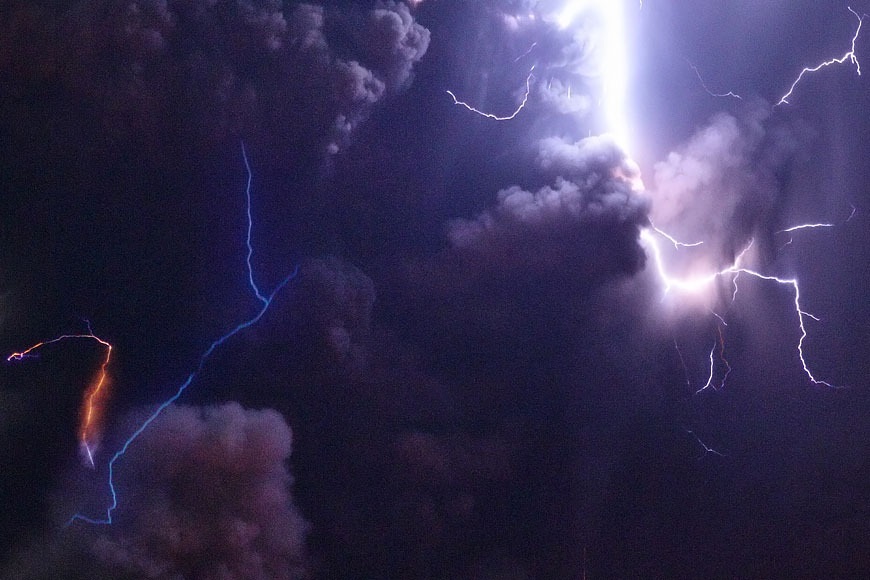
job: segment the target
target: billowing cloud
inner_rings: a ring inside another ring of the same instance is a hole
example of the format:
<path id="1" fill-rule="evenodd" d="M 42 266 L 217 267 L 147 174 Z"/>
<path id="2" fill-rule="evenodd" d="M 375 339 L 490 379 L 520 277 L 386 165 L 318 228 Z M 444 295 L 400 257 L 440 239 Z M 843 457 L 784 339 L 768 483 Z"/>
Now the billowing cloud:
<path id="1" fill-rule="evenodd" d="M 291 453 L 292 437 L 290 429 L 278 412 L 247 410 L 234 403 L 208 408 L 174 406 L 166 409 L 128 452 L 118 484 L 125 494 L 114 526 L 99 534 L 93 551 L 109 569 L 151 577 L 169 577 L 181 574 L 187 577 L 216 578 L 294 578 L 303 577 L 305 522 L 292 504 L 289 488 L 291 480 L 286 463 Z"/>
<path id="2" fill-rule="evenodd" d="M 41 542 L 10 569 L 10 577 L 40 577 L 43 572 L 55 577 L 63 569 L 72 577 L 254 579 L 287 579 L 307 577 L 305 539 L 308 525 L 296 509 L 290 493 L 291 478 L 287 467 L 292 445 L 292 432 L 280 414 L 272 410 L 247 410 L 235 403 L 212 407 L 169 406 L 131 446 L 115 479 L 120 502 L 112 525 L 91 525 L 80 521 L 51 541 Z"/>
<path id="3" fill-rule="evenodd" d="M 570 266 L 590 274 L 594 272 L 606 276 L 620 271 L 631 275 L 644 264 L 642 252 L 637 243 L 639 228 L 647 223 L 648 200 L 634 192 L 631 179 L 636 177 L 636 171 L 612 139 L 594 137 L 571 143 L 557 138 L 543 139 L 539 145 L 538 163 L 545 174 L 556 174 L 553 184 L 531 191 L 517 185 L 498 191 L 496 207 L 483 213 L 473 220 L 456 220 L 448 233 L 455 248 L 484 256 L 483 260 L 499 268 L 506 263 L 521 264 L 547 263 L 557 268 Z"/>
<path id="4" fill-rule="evenodd" d="M 429 45 L 429 31 L 415 22 L 406 5 L 386 0 L 362 15 L 357 7 L 344 10 L 311 4 L 286 4 L 280 0 L 134 0 L 124 3 L 96 0 L 67 8 L 40 8 L 29 2 L 17 2 L 7 8 L 6 27 L 0 41 L 0 71 L 11 80 L 5 91 L 20 110 L 32 107 L 25 96 L 32 91 L 46 91 L 89 106 L 106 136 L 117 143 L 143 143 L 158 148 L 158 134 L 180 124 L 199 143 L 214 142 L 233 135 L 268 137 L 269 143 L 318 143 L 325 151 L 336 152 L 347 143 L 352 131 L 384 96 L 408 86 L 413 65 L 423 57 Z M 76 141 L 73 134 L 58 137 Z"/>
<path id="5" fill-rule="evenodd" d="M 685 145 L 668 154 L 665 159 L 655 165 L 650 191 L 653 201 L 651 215 L 657 225 L 688 241 L 705 240 L 705 249 L 722 253 L 715 258 L 729 262 L 737 251 L 770 219 L 776 201 L 782 194 L 782 183 L 777 182 L 777 173 L 783 171 L 796 144 L 793 131 L 772 131 L 764 125 L 767 113 L 754 107 L 738 117 L 726 114 L 718 114 L 705 126 L 699 129 Z"/>

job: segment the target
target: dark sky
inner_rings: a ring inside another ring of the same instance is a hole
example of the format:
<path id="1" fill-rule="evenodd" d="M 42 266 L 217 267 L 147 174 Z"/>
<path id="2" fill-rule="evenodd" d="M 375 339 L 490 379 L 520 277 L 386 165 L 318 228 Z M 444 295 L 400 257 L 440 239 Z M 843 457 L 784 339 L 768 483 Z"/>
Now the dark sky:
<path id="1" fill-rule="evenodd" d="M 870 171 L 870 80 L 847 61 L 804 78 L 787 104 L 775 106 L 803 67 L 845 54 L 859 21 L 843 2 L 831 0 L 651 0 L 625 3 L 629 79 L 626 97 L 631 158 L 608 136 L 599 52 L 611 40 L 588 14 L 563 31 L 551 21 L 561 2 L 521 0 L 301 3 L 277 0 L 9 0 L 0 7 L 0 352 L 6 355 L 59 335 L 92 332 L 113 344 L 103 433 L 93 469 L 81 464 L 78 439 L 81 399 L 106 353 L 94 340 L 72 339 L 41 347 L 34 357 L 0 366 L 0 578 L 320 579 L 855 578 L 870 576 L 870 369 L 866 345 L 870 339 Z M 798 281 L 805 325 L 804 356 L 814 376 L 837 387 L 811 382 L 796 351 L 801 332 L 792 287 L 742 274 L 736 300 L 729 274 L 697 293 L 665 292 L 649 245 L 640 239 L 650 222 L 701 247 L 675 250 L 659 237 L 671 273 L 697 275 L 725 268 L 752 241 L 745 268 Z M 112 466 L 118 501 L 111 526 L 67 521 L 75 514 L 101 519 L 112 502 L 107 465 L 134 433 L 183 384 L 213 342 L 259 312 L 247 273 L 244 143 L 252 167 L 253 279 L 267 293 L 299 267 L 259 321 L 215 348 L 180 399 L 157 416 Z M 488 120 L 454 104 L 447 90 L 473 105 L 506 117 L 520 104 L 530 71 L 528 103 L 511 121 Z M 854 47 L 859 61 L 870 49 L 864 29 Z M 783 233 L 800 223 L 828 223 L 833 227 Z"/>

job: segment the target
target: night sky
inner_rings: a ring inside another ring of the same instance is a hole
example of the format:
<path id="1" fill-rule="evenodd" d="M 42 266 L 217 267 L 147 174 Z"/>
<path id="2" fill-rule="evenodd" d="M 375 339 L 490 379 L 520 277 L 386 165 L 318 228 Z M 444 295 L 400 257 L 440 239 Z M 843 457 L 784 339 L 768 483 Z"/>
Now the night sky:
<path id="1" fill-rule="evenodd" d="M 563 29 L 556 21 L 567 2 L 554 0 L 445 0 L 305 3 L 277 0 L 5 0 L 0 6 L 0 458 L 0 579 L 327 579 L 870 578 L 870 199 L 870 69 L 860 76 L 850 58 L 803 78 L 786 103 L 777 104 L 803 69 L 847 52 L 860 20 L 840 0 L 648 0 L 624 5 L 628 79 L 623 117 L 630 143 L 609 136 L 606 48 L 614 39 L 595 15 L 582 11 Z M 20 362 L 6 356 L 64 334 L 89 333 L 113 345 L 94 467 L 81 460 L 79 436 L 83 397 L 107 351 L 84 337 L 45 345 Z M 695 293 L 669 289 L 660 277 L 649 235 L 657 241 L 670 276 L 701 276 L 728 268 L 751 243 L 739 266 L 799 282 L 807 373 L 797 350 L 801 332 L 793 287 L 745 273 L 720 275 Z M 210 348 L 263 309 L 247 276 L 247 211 L 251 211 L 251 277 L 268 304 L 261 319 Z M 486 118 L 455 104 L 451 95 L 497 117 L 512 114 L 529 87 L 526 104 L 510 121 Z M 860 30 L 854 55 L 870 63 L 870 30 Z M 653 224 L 679 239 L 704 245 L 677 248 L 650 228 Z M 118 506 L 110 511 L 109 461 L 130 442 L 111 470 Z M 253 178 L 248 209 L 243 143 Z M 189 388 L 155 416 L 193 372 Z M 870 14 L 870 0 L 855 0 L 850 9 Z M 827 227 L 782 231 L 809 222 Z"/>

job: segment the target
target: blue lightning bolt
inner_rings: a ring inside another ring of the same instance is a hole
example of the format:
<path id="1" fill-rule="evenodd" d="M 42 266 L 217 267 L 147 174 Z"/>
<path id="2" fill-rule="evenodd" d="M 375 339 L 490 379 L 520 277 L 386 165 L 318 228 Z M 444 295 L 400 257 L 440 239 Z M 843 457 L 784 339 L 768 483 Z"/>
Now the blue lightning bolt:
<path id="1" fill-rule="evenodd" d="M 850 50 L 838 58 L 834 58 L 822 62 L 815 66 L 803 68 L 791 85 L 789 89 L 774 106 L 775 107 L 785 104 L 790 104 L 789 97 L 790 99 L 796 87 L 807 74 L 814 73 L 824 68 L 837 64 L 844 64 L 847 60 L 855 66 L 857 74 L 861 76 L 861 70 L 860 63 L 855 53 L 855 45 L 860 33 L 865 15 L 860 15 L 850 7 L 847 9 L 857 18 L 858 22 L 855 32 L 851 40 Z"/>
<path id="2" fill-rule="evenodd" d="M 603 29 L 596 54 L 601 63 L 603 96 L 601 104 L 608 131 L 623 150 L 628 153 L 630 140 L 625 105 L 629 74 L 623 6 L 623 2 L 610 0 L 568 0 L 562 4 L 560 9 L 544 19 L 563 29 L 570 27 L 579 16 L 587 12 L 598 16 Z M 711 287 L 716 280 L 727 277 L 733 286 L 732 303 L 736 300 L 739 288 L 738 283 L 741 274 L 785 287 L 792 293 L 795 313 L 800 334 L 797 345 L 797 351 L 803 371 L 812 383 L 832 387 L 831 383 L 816 378 L 806 361 L 804 347 L 807 332 L 805 318 L 819 320 L 801 307 L 798 279 L 778 277 L 745 267 L 740 263 L 751 247 L 751 241 L 730 266 L 718 271 L 712 269 L 707 275 L 692 277 L 676 277 L 669 273 L 661 253 L 657 236 L 662 238 L 678 249 L 698 246 L 704 242 L 683 243 L 651 223 L 641 231 L 641 241 L 652 256 L 656 272 L 664 287 L 664 295 L 672 291 L 695 294 Z M 855 46 L 865 18 L 850 7 L 850 11 L 859 21 L 851 42 L 851 49 L 842 56 L 803 70 L 776 106 L 786 103 L 804 76 L 834 64 L 853 63 L 860 75 L 860 64 L 855 53 Z M 710 373 L 706 383 L 698 392 L 713 387 L 717 346 L 724 375 L 719 384 L 721 389 L 732 369 L 725 357 L 724 337 L 720 325 L 718 337 L 710 351 Z M 526 86 L 526 93 L 520 106 L 510 115 L 501 116 L 481 111 L 457 99 L 453 93 L 448 91 L 455 104 L 461 105 L 481 116 L 500 121 L 513 119 L 526 104 L 532 75 L 530 71 Z M 774 232 L 788 234 L 803 230 L 834 227 L 827 223 L 809 223 Z M 734 92 L 716 93 L 709 89 L 695 66 L 689 63 L 705 90 L 712 96 L 742 99 Z M 639 194 L 644 188 L 638 177 L 631 185 Z M 685 370 L 685 362 L 675 340 L 676 347 Z M 727 322 L 719 315 L 714 313 L 725 327 Z M 535 47 L 531 46 L 521 58 Z"/>
<path id="3" fill-rule="evenodd" d="M 128 449 L 162 412 L 178 399 L 199 374 L 214 351 L 225 342 L 243 330 L 255 324 L 265 315 L 277 293 L 287 285 L 298 273 L 298 266 L 274 288 L 270 294 L 264 296 L 254 279 L 251 261 L 253 253 L 251 196 L 252 172 L 243 142 L 241 150 L 247 174 L 246 195 L 247 234 L 246 239 L 247 253 L 246 260 L 248 280 L 250 287 L 261 306 L 253 317 L 240 323 L 231 330 L 214 341 L 201 355 L 196 367 L 179 386 L 174 394 L 158 406 L 127 439 L 122 446 L 113 456 L 108 464 L 108 483 L 112 500 L 106 511 L 104 518 L 92 518 L 78 513 L 72 516 L 66 525 L 70 525 L 76 521 L 106 525 L 112 524 L 112 514 L 118 505 L 118 495 L 114 483 L 115 464 L 125 455 Z"/>

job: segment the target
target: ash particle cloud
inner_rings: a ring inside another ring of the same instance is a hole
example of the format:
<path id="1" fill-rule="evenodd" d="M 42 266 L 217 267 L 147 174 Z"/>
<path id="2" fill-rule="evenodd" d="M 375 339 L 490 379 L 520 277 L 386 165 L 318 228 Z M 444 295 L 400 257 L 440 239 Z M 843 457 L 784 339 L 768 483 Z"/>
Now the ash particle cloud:
<path id="1" fill-rule="evenodd" d="M 770 107 L 803 66 L 840 51 L 854 34 L 855 16 L 837 2 L 649 2 L 624 4 L 630 74 L 626 99 L 632 156 L 609 134 L 600 50 L 608 42 L 599 19 L 578 15 L 572 27 L 555 24 L 561 2 L 186 0 L 8 1 L 0 9 L 0 343 L 3 353 L 80 327 L 83 316 L 115 346 L 109 371 L 115 394 L 93 472 L 77 462 L 77 405 L 99 360 L 80 345 L 58 347 L 38 359 L 0 366 L 0 504 L 0 578 L 689 578 L 864 577 L 870 569 L 868 374 L 868 258 L 868 78 L 836 67 L 804 80 L 788 106 Z M 663 247 L 677 272 L 728 264 L 751 238 L 760 269 L 799 280 L 809 330 L 805 346 L 815 371 L 848 387 L 834 390 L 809 384 L 793 349 L 797 340 L 792 295 L 778 287 L 744 279 L 734 304 L 715 295 L 699 306 L 676 292 L 665 295 L 640 234 L 653 223 L 698 248 Z M 111 454 L 196 365 L 203 348 L 255 309 L 245 277 L 245 169 L 238 152 L 243 139 L 252 164 L 253 270 L 261 287 L 270 288 L 298 264 L 298 274 L 259 322 L 219 347 L 179 402 L 167 408 L 115 466 L 119 502 L 114 525 L 64 524 L 74 512 L 101 513 L 107 504 L 106 466 Z M 731 369 L 725 387 L 697 393 L 709 370 L 710 345 L 717 341 Z M 510 121 L 496 121 L 455 105 L 447 90 L 483 111 L 513 112 L 526 96 L 529 101 Z M 736 91 L 745 99 L 715 99 L 704 90 L 687 60 L 702 70 L 706 84 Z M 778 231 L 807 221 L 837 224 L 823 230 Z M 868 53 L 866 36 L 854 45 L 858 59 Z"/>

